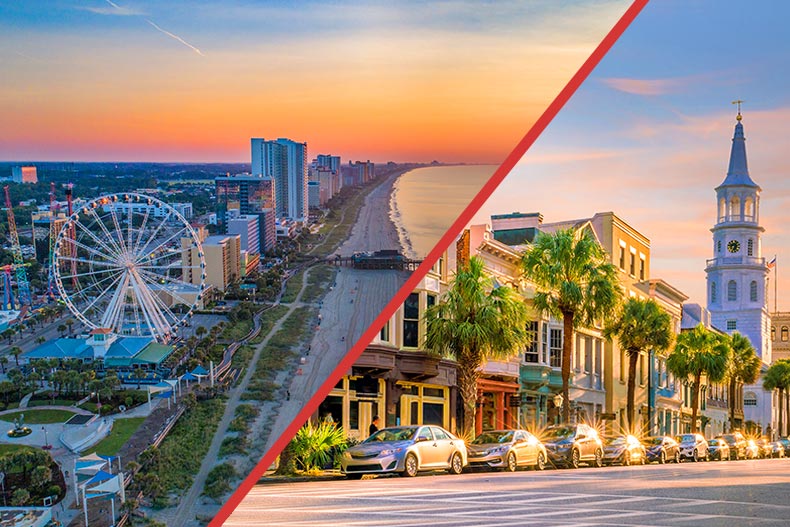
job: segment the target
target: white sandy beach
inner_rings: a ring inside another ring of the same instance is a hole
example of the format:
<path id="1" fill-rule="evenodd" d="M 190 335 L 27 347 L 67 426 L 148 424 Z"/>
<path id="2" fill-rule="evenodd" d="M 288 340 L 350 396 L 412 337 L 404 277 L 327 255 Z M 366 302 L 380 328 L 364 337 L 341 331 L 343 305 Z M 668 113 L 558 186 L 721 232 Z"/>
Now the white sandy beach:
<path id="1" fill-rule="evenodd" d="M 338 364 L 409 277 L 409 272 L 382 270 L 362 270 L 342 267 L 336 276 L 336 282 L 323 301 L 321 309 L 321 324 L 312 341 L 310 353 L 300 375 L 294 376 L 290 386 L 291 400 L 283 403 L 272 429 L 267 446 L 267 450 L 293 420 L 315 392 L 326 380 Z M 367 196 L 351 235 L 335 253 L 345 256 L 362 251 L 373 251 L 385 249 L 401 249 L 398 233 L 390 217 L 390 199 L 393 186 L 399 175 L 391 175 Z"/>

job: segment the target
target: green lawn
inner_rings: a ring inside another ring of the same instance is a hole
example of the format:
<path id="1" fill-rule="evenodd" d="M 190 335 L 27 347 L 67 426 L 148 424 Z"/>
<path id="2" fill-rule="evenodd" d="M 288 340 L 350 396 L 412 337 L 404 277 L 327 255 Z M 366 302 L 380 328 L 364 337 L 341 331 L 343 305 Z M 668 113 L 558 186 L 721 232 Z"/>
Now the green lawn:
<path id="1" fill-rule="evenodd" d="M 83 453 L 95 452 L 101 455 L 111 456 L 116 455 L 137 429 L 138 429 L 145 419 L 143 416 L 136 418 L 115 419 L 110 434 L 96 445 L 88 449 Z"/>
<path id="2" fill-rule="evenodd" d="M 72 417 L 75 413 L 66 410 L 38 409 L 26 409 L 8 414 L 0 415 L 0 420 L 12 423 L 19 415 L 24 414 L 24 421 L 23 425 L 48 424 L 61 423 L 65 422 Z"/>

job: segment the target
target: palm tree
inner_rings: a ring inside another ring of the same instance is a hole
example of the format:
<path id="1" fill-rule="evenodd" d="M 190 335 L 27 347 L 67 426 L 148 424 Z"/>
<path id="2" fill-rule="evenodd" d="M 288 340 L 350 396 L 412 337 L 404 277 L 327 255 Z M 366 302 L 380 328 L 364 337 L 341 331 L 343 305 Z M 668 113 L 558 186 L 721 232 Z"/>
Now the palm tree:
<path id="1" fill-rule="evenodd" d="M 659 352 L 665 351 L 671 346 L 674 336 L 672 329 L 670 315 L 665 311 L 652 299 L 645 300 L 631 297 L 624 305 L 621 313 L 612 323 L 605 328 L 604 335 L 607 338 L 617 337 L 621 347 L 625 349 L 629 359 L 627 393 L 627 417 L 628 427 L 631 432 L 636 432 L 636 424 L 634 420 L 635 408 L 635 390 L 637 363 L 641 352 L 648 350 Z"/>
<path id="2" fill-rule="evenodd" d="M 454 277 L 447 291 L 435 305 L 428 308 L 425 313 L 426 329 L 425 347 L 430 353 L 455 358 L 458 370 L 458 385 L 463 405 L 463 432 L 471 437 L 474 428 L 478 385 L 480 369 L 487 360 L 508 359 L 520 351 L 530 341 L 526 330 L 527 316 L 526 306 L 513 289 L 507 286 L 499 286 L 484 274 L 484 265 L 481 259 L 474 257 Z"/>
<path id="3" fill-rule="evenodd" d="M 9 361 L 7 357 L 5 356 L 0 356 L 0 366 L 2 369 L 2 374 L 5 374 L 6 370 L 6 365 L 7 365 Z"/>
<path id="4" fill-rule="evenodd" d="M 728 375 L 729 385 L 728 390 L 730 431 L 735 430 L 735 423 L 736 391 L 738 384 L 751 384 L 757 381 L 760 373 L 761 361 L 756 352 L 749 339 L 735 331 L 730 338 L 730 346 L 732 353 L 732 357 L 730 361 Z"/>
<path id="5" fill-rule="evenodd" d="M 561 365 L 563 406 L 562 415 L 565 422 L 570 422 L 570 403 L 569 392 L 570 372 L 575 328 L 581 325 L 590 326 L 601 319 L 608 317 L 621 302 L 622 290 L 618 283 L 616 267 L 609 262 L 605 250 L 598 244 L 587 230 L 562 229 L 552 233 L 540 233 L 523 254 L 521 263 L 524 276 L 535 285 L 536 291 L 533 302 L 535 308 L 543 314 L 549 314 L 563 320 L 563 344 Z"/>
<path id="6" fill-rule="evenodd" d="M 65 330 L 66 332 L 67 326 L 64 324 L 60 324 L 59 326 L 58 324 L 57 330 L 60 334 L 61 337 L 63 337 Z"/>
<path id="7" fill-rule="evenodd" d="M 763 379 L 763 388 L 769 391 L 778 390 L 779 394 L 779 411 L 778 432 L 779 436 L 784 436 L 784 424 L 782 406 L 784 392 L 790 389 L 790 361 L 783 359 L 774 362 L 767 370 Z"/>
<path id="8" fill-rule="evenodd" d="M 14 356 L 17 368 L 18 366 L 19 368 L 19 357 L 23 352 L 23 351 L 20 347 L 16 346 L 15 346 L 10 349 L 10 354 Z"/>
<path id="9" fill-rule="evenodd" d="M 700 324 L 692 330 L 683 332 L 679 335 L 674 349 L 667 358 L 666 367 L 673 375 L 680 379 L 692 379 L 692 434 L 697 432 L 697 421 L 699 406 L 699 397 L 701 389 L 701 379 L 704 374 L 710 384 L 720 382 L 726 377 L 730 354 L 729 341 Z"/>

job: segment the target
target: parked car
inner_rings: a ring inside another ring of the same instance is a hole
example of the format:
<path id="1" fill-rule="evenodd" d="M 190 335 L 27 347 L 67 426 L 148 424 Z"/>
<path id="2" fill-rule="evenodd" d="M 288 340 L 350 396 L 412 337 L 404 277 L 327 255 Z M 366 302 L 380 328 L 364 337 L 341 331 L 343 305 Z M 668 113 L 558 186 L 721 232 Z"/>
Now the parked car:
<path id="1" fill-rule="evenodd" d="M 754 439 L 747 440 L 746 459 L 759 459 L 761 456 L 761 450 Z"/>
<path id="2" fill-rule="evenodd" d="M 467 451 L 465 442 L 439 426 L 424 426 L 407 426 L 384 428 L 374 433 L 361 443 L 346 450 L 341 457 L 341 470 L 350 479 L 359 479 L 364 474 L 399 473 L 404 476 L 414 477 L 419 471 L 443 469 L 453 474 L 460 474 L 467 463 Z"/>
<path id="3" fill-rule="evenodd" d="M 604 464 L 610 465 L 619 463 L 624 466 L 628 466 L 632 464 L 645 464 L 647 461 L 647 456 L 646 449 L 638 439 L 631 435 L 623 435 L 615 437 L 607 438 L 603 439 L 604 449 Z"/>
<path id="4" fill-rule="evenodd" d="M 784 450 L 784 454 L 786 457 L 790 456 L 790 438 L 786 437 L 782 437 L 776 441 L 782 445 Z"/>
<path id="5" fill-rule="evenodd" d="M 730 459 L 730 448 L 727 442 L 722 438 L 713 438 L 708 441 L 710 459 L 722 461 Z"/>
<path id="6" fill-rule="evenodd" d="M 769 443 L 772 449 L 771 458 L 784 458 L 786 454 L 785 448 L 782 442 L 778 441 L 776 441 Z"/>
<path id="7" fill-rule="evenodd" d="M 690 459 L 696 462 L 700 460 L 705 460 L 709 459 L 708 443 L 702 435 L 689 433 L 680 435 L 675 439 L 679 442 L 681 459 Z"/>
<path id="8" fill-rule="evenodd" d="M 773 444 L 764 437 L 757 438 L 755 441 L 760 450 L 760 458 L 769 458 L 773 457 Z"/>
<path id="9" fill-rule="evenodd" d="M 548 456 L 545 448 L 538 438 L 525 430 L 503 430 L 482 433 L 467 446 L 469 467 L 477 467 L 496 468 L 513 472 L 520 466 L 534 467 L 538 470 L 544 470 Z"/>
<path id="10" fill-rule="evenodd" d="M 646 446 L 647 462 L 657 462 L 661 464 L 671 461 L 676 463 L 680 463 L 680 453 L 679 444 L 671 436 L 658 436 L 654 437 L 648 437 L 643 441 Z"/>
<path id="11" fill-rule="evenodd" d="M 547 451 L 549 459 L 555 466 L 578 468 L 582 462 L 599 467 L 603 466 L 603 445 L 595 428 L 585 424 L 553 425 L 544 431 L 543 443 Z"/>
<path id="12" fill-rule="evenodd" d="M 727 434 L 720 434 L 715 437 L 717 438 L 724 439 L 727 443 L 730 449 L 730 459 L 746 459 L 747 454 L 746 451 L 747 446 L 746 439 L 740 431 Z"/>

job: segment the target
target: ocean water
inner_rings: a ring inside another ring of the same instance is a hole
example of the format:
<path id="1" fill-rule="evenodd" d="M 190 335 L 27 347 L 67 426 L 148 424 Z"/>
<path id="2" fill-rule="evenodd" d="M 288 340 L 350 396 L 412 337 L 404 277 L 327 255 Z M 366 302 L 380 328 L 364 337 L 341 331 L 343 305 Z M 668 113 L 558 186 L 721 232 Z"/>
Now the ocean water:
<path id="1" fill-rule="evenodd" d="M 400 176 L 394 185 L 390 205 L 390 216 L 398 231 L 401 243 L 407 256 L 414 258 L 422 258 L 426 256 L 495 171 L 497 167 L 492 165 L 468 165 L 464 166 L 443 166 L 418 168 Z"/>

